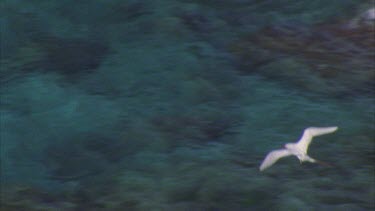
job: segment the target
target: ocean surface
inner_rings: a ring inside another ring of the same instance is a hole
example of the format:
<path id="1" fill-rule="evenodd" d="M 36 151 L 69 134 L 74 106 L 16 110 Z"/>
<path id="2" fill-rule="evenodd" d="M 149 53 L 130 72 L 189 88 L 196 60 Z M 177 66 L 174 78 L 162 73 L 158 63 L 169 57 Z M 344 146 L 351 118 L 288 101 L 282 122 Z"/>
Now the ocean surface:
<path id="1" fill-rule="evenodd" d="M 371 0 L 314 0 L 263 0 L 106 0 L 59 1 L 14 0 L 1 2 L 0 115 L 0 138 L 1 180 L 0 211 L 51 211 L 162 210 L 170 211 L 320 210 L 375 210 L 375 204 L 375 2 Z M 284 158 L 265 171 L 259 171 L 259 166 L 269 151 L 283 147 L 285 143 L 298 141 L 305 127 L 319 127 L 338 126 L 336 133 L 315 137 L 307 153 L 312 157 L 330 164 L 302 163 L 295 157 Z"/>

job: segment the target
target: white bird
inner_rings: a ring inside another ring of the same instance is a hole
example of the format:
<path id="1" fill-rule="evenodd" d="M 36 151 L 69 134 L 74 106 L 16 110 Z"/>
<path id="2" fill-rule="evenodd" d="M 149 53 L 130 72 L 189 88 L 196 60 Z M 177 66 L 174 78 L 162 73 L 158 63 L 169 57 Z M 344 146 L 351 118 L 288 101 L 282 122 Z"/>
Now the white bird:
<path id="1" fill-rule="evenodd" d="M 262 163 L 259 169 L 262 171 L 271 166 L 278 160 L 283 157 L 294 155 L 299 159 L 301 163 L 306 161 L 314 163 L 327 164 L 323 162 L 314 159 L 307 155 L 307 151 L 310 144 L 313 138 L 313 137 L 322 135 L 335 132 L 339 128 L 335 126 L 336 127 L 310 127 L 305 129 L 302 136 L 298 142 L 294 143 L 289 143 L 285 144 L 284 149 L 280 149 L 272 151 L 268 154 Z"/>

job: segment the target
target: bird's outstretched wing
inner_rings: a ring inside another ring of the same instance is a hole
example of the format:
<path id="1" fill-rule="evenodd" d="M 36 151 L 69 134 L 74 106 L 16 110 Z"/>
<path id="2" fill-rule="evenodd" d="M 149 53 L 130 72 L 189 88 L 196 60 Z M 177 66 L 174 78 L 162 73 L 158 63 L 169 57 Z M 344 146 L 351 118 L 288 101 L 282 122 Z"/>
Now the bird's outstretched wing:
<path id="1" fill-rule="evenodd" d="M 262 171 L 271 166 L 278 160 L 283 157 L 289 156 L 293 154 L 288 150 L 286 149 L 278 149 L 280 150 L 276 150 L 272 151 L 269 153 L 268 154 L 262 163 L 260 167 L 260 171 Z"/>
<path id="2" fill-rule="evenodd" d="M 309 146 L 313 138 L 313 137 L 322 135 L 334 132 L 335 131 L 339 128 L 335 126 L 336 127 L 310 127 L 305 129 L 301 138 L 297 144 L 297 148 L 298 147 L 305 153 L 306 153 Z"/>

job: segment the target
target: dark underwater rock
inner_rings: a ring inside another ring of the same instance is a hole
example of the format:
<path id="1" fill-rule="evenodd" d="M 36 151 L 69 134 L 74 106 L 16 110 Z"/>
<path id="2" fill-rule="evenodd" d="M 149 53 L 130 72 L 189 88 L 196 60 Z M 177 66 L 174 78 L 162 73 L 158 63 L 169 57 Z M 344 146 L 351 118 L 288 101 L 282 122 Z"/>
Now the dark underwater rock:
<path id="1" fill-rule="evenodd" d="M 78 74 L 84 72 L 91 71 L 95 69 L 100 65 L 102 61 L 109 51 L 109 47 L 105 43 L 96 41 L 83 39 L 84 38 L 67 39 L 55 37 L 48 37 L 50 38 L 40 39 L 38 42 L 41 47 L 45 51 L 46 57 L 44 63 L 44 68 L 49 71 L 56 71 L 64 75 Z"/>
<path id="2" fill-rule="evenodd" d="M 73 210 L 74 204 L 70 203 L 64 196 L 52 191 L 44 190 L 34 186 L 29 185 L 14 185 L 2 187 L 1 198 L 1 203 L 0 207 L 2 211 L 35 211 L 44 210 L 48 211 L 57 210 Z"/>
<path id="3" fill-rule="evenodd" d="M 255 73 L 279 80 L 286 80 L 290 83 L 296 85 L 300 88 L 313 92 L 338 95 L 352 93 L 358 93 L 365 94 L 372 93 L 374 86 L 375 74 L 374 70 L 375 66 L 375 43 L 373 27 L 367 24 L 359 25 L 355 27 L 348 27 L 347 21 L 327 24 L 320 24 L 311 26 L 294 24 L 289 24 L 269 26 L 253 34 L 244 37 L 231 45 L 230 50 L 237 58 L 238 64 L 242 73 L 247 74 Z"/>
<path id="4" fill-rule="evenodd" d="M 82 38 L 65 38 L 49 37 L 39 38 L 37 40 L 31 41 L 18 48 L 14 54 L 6 58 L 1 60 L 0 80 L 5 83 L 17 78 L 26 76 L 31 73 L 36 72 L 52 72 L 57 73 L 71 80 L 76 80 L 85 74 L 92 72 L 101 65 L 102 62 L 110 52 L 107 44 L 103 42 L 91 40 L 87 40 Z"/>
<path id="5" fill-rule="evenodd" d="M 85 149 L 83 142 L 77 138 L 76 139 L 72 138 L 65 141 L 51 144 L 43 151 L 41 161 L 44 165 L 49 171 L 48 179 L 51 179 L 61 181 L 74 181 L 81 180 L 104 171 L 107 164 L 106 160 L 102 156 L 96 152 Z"/>

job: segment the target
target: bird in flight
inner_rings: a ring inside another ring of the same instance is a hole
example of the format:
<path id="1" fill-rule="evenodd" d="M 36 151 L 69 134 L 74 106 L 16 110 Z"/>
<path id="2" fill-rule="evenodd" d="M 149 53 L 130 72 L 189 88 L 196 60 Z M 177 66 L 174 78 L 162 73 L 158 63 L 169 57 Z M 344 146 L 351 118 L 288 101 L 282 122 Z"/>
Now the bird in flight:
<path id="1" fill-rule="evenodd" d="M 313 137 L 322 135 L 335 132 L 339 128 L 335 126 L 336 127 L 310 127 L 305 129 L 302 136 L 298 142 L 294 143 L 289 143 L 285 144 L 285 148 L 276 150 L 269 152 L 259 168 L 261 172 L 262 171 L 268 168 L 281 158 L 286 157 L 291 155 L 295 155 L 299 159 L 301 163 L 307 161 L 313 163 L 319 163 L 325 165 L 330 165 L 328 164 L 314 159 L 307 155 L 307 151 L 310 144 L 313 138 Z"/>

